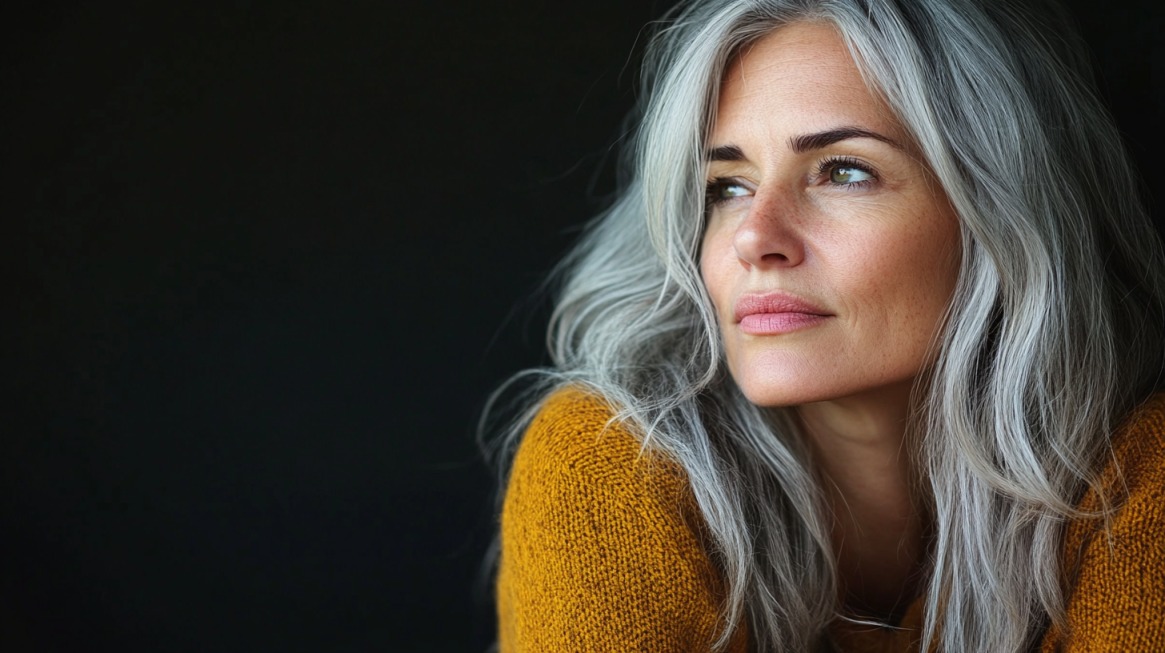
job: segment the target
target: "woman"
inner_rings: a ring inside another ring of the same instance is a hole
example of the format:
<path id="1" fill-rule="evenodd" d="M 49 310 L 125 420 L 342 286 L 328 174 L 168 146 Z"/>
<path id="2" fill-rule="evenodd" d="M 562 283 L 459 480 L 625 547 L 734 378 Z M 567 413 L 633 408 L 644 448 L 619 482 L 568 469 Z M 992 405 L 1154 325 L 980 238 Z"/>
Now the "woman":
<path id="1" fill-rule="evenodd" d="M 956 651 L 1165 650 L 1165 396 L 1159 396 L 1165 304 L 1161 248 L 1142 206 L 1118 135 L 1092 91 L 1081 48 L 1052 7 L 993 0 L 708 0 L 683 6 L 653 43 L 629 181 L 616 204 L 596 222 L 562 269 L 564 283 L 550 330 L 555 368 L 542 371 L 503 452 L 514 453 L 503 510 L 498 590 L 501 650 Z"/>

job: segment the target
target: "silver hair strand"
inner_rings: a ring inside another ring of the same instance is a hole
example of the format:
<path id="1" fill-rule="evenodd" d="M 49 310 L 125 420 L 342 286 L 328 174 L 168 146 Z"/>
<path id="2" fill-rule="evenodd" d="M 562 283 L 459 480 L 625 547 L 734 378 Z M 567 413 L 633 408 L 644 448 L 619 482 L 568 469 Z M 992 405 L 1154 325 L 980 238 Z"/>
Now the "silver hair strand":
<path id="1" fill-rule="evenodd" d="M 933 542 L 925 587 L 924 641 L 946 651 L 1022 652 L 1065 613 L 1059 551 L 1064 520 L 1081 517 L 1074 507 L 1105 461 L 1109 436 L 1122 417 L 1161 384 L 1165 295 L 1161 245 L 1144 208 L 1118 132 L 1096 95 L 1082 44 L 1052 5 L 987 0 L 695 0 L 673 10 L 648 49 L 635 137 L 626 148 L 626 180 L 615 203 L 593 222 L 557 272 L 559 290 L 548 337 L 554 367 L 522 374 L 527 388 L 512 426 L 493 442 L 503 466 L 543 399 L 560 386 L 582 386 L 605 398 L 647 448 L 674 459 L 686 473 L 715 545 L 711 553 L 725 580 L 723 645 L 743 621 L 759 651 L 830 651 L 827 626 L 840 616 L 829 512 L 796 422 L 787 411 L 762 410 L 746 400 L 727 374 L 716 319 L 697 266 L 704 214 L 704 150 L 725 68 L 740 49 L 781 26 L 799 21 L 823 21 L 838 29 L 868 84 L 895 112 L 960 218 L 962 254 L 958 283 L 926 376 L 913 391 L 919 485 L 933 519 Z"/>

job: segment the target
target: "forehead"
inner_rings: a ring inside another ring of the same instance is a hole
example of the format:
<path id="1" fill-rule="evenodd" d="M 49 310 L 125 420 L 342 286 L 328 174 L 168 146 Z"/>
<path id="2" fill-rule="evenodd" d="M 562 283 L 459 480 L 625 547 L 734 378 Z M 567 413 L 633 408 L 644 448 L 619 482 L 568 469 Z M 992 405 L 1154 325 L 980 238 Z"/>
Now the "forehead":
<path id="1" fill-rule="evenodd" d="M 730 63 L 721 85 L 716 122 L 712 137 L 713 145 L 725 142 L 729 135 L 723 132 L 764 125 L 784 131 L 809 132 L 851 124 L 877 130 L 899 139 L 904 131 L 885 103 L 867 86 L 842 37 L 832 25 L 820 22 L 800 22 L 781 27 L 744 47 Z"/>

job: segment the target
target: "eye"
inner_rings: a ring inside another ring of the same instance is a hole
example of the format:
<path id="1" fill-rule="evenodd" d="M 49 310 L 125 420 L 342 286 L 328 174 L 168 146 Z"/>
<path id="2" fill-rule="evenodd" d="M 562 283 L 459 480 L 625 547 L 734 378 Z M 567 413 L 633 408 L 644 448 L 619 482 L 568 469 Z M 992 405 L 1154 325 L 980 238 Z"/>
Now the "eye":
<path id="1" fill-rule="evenodd" d="M 859 187 L 867 185 L 875 181 L 877 177 L 869 167 L 853 159 L 847 158 L 834 158 L 822 162 L 818 169 L 818 178 L 828 178 L 828 183 L 838 186 Z"/>
<path id="2" fill-rule="evenodd" d="M 738 180 L 726 178 L 717 178 L 709 181 L 707 185 L 706 194 L 706 200 L 708 205 L 716 205 L 734 199 L 748 196 L 752 194 L 752 190 Z"/>
<path id="3" fill-rule="evenodd" d="M 830 181 L 837 184 L 848 184 L 870 180 L 874 177 L 867 172 L 856 167 L 838 166 L 831 169 L 830 174 Z"/>

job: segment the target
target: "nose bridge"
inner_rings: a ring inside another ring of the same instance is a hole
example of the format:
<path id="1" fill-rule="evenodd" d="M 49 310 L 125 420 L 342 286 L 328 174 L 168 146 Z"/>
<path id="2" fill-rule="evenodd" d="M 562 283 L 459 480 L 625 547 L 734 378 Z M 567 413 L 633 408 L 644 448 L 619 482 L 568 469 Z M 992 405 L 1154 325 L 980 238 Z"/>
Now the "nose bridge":
<path id="1" fill-rule="evenodd" d="M 796 223 L 796 216 L 800 208 L 794 193 L 786 192 L 778 186 L 771 186 L 757 192 L 747 214 L 738 227 L 734 236 L 734 245 L 738 257 L 745 266 L 790 266 L 799 264 L 804 259 L 804 247 Z"/>

